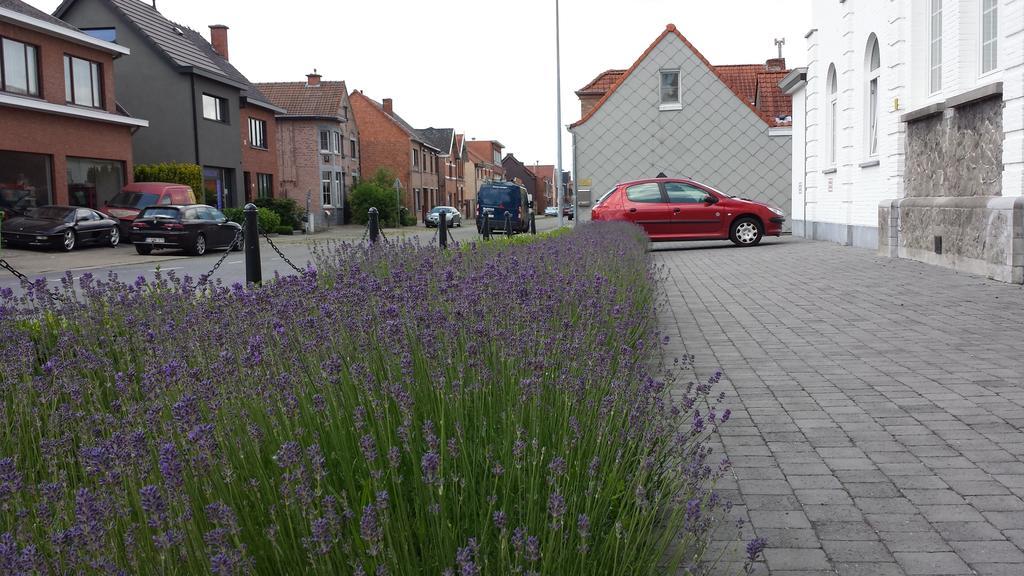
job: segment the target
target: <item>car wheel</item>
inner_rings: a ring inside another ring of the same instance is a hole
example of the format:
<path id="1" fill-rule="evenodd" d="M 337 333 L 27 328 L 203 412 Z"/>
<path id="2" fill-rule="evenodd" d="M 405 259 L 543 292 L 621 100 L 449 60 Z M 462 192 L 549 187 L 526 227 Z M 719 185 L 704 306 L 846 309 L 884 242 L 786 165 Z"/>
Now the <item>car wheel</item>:
<path id="1" fill-rule="evenodd" d="M 739 246 L 755 246 L 761 241 L 763 234 L 763 230 L 761 224 L 755 218 L 745 217 L 735 221 L 731 227 L 730 234 L 730 240 L 735 244 Z"/>
<path id="2" fill-rule="evenodd" d="M 116 248 L 120 242 L 120 233 L 117 225 L 111 229 L 108 241 L 109 247 Z"/>
<path id="3" fill-rule="evenodd" d="M 153 249 L 151 245 L 139 243 L 134 244 L 136 250 L 139 255 L 150 255 Z"/>
<path id="4" fill-rule="evenodd" d="M 72 230 L 66 230 L 63 236 L 63 241 L 61 246 L 64 251 L 68 252 L 73 250 L 76 244 L 76 240 L 77 240 L 75 232 Z"/>
<path id="5" fill-rule="evenodd" d="M 197 256 L 201 256 L 205 254 L 207 250 L 207 244 L 206 240 L 205 235 L 199 233 L 194 242 L 191 250 L 192 254 Z"/>

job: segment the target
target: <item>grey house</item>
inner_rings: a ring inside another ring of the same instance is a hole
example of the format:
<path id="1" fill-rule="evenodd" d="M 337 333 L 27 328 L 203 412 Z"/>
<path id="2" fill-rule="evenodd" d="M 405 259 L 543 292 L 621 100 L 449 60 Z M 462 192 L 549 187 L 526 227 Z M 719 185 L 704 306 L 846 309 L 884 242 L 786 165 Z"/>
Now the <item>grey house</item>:
<path id="1" fill-rule="evenodd" d="M 783 208 L 791 205 L 791 102 L 776 86 L 785 72 L 782 58 L 755 65 L 712 66 L 671 23 L 628 70 L 608 70 L 578 92 L 583 117 L 572 125 L 574 162 L 579 203 L 585 207 L 619 182 L 653 177 L 662 172 L 671 177 L 690 177 L 727 193 L 770 203 Z"/>
<path id="2" fill-rule="evenodd" d="M 244 203 L 242 133 L 243 109 L 250 105 L 278 111 L 198 33 L 167 19 L 151 5 L 137 0 L 65 0 L 56 10 L 54 15 L 97 37 L 130 48 L 132 57 L 114 60 L 114 74 L 119 101 L 131 114 L 151 119 L 149 130 L 137 132 L 132 143 L 136 164 L 171 162 L 195 163 L 202 166 L 206 190 L 215 194 L 206 200 L 221 207 L 237 206 Z"/>

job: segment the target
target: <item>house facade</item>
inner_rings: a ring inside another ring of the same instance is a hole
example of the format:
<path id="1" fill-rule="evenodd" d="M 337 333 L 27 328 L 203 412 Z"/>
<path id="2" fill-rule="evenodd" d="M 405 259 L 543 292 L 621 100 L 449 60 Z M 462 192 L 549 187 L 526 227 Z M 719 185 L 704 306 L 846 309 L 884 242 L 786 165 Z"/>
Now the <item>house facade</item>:
<path id="1" fill-rule="evenodd" d="M 652 177 L 661 172 L 671 176 L 690 177 L 730 193 L 781 206 L 790 206 L 791 164 L 791 138 L 789 98 L 781 94 L 776 82 L 785 73 L 785 61 L 775 58 L 763 64 L 736 67 L 712 66 L 671 23 L 629 69 L 604 71 L 579 92 L 582 118 L 572 125 L 574 162 L 579 204 L 586 206 L 621 181 Z"/>
<path id="2" fill-rule="evenodd" d="M 150 129 L 137 133 L 133 140 L 134 161 L 144 164 L 167 162 L 193 163 L 202 166 L 207 203 L 221 207 L 239 207 L 254 193 L 261 174 L 273 176 L 268 158 L 276 158 L 276 151 L 262 148 L 244 156 L 242 141 L 247 135 L 251 109 L 262 108 L 267 112 L 257 115 L 264 119 L 276 111 L 242 74 L 199 33 L 169 20 L 149 4 L 134 0 L 67 0 L 57 8 L 55 15 L 81 28 L 91 30 L 132 51 L 132 58 L 117 59 L 114 64 L 114 79 L 118 86 L 118 102 L 133 114 L 151 118 Z M 226 26 L 212 26 L 213 36 L 223 35 L 223 52 L 227 55 Z M 250 173 L 251 185 L 247 187 L 244 181 L 245 171 Z M 265 138 L 266 146 L 275 146 L 274 141 Z M 256 163 L 247 170 L 245 159 Z"/>
<path id="3" fill-rule="evenodd" d="M 305 82 L 285 82 L 261 83 L 256 86 L 276 106 L 283 110 L 275 115 L 279 173 L 279 196 L 293 199 L 309 213 L 307 225 L 311 231 L 321 231 L 331 226 L 346 223 L 351 217 L 346 210 L 350 193 L 360 177 L 360 133 L 354 117 L 345 81 L 323 81 L 322 76 L 314 71 Z"/>
<path id="4" fill-rule="evenodd" d="M 794 98 L 793 234 L 876 249 L 884 256 L 908 258 L 1013 282 L 1024 282 L 1024 199 L 1024 52 L 1020 38 L 1024 32 L 1024 14 L 1019 0 L 934 0 L 911 2 L 864 1 L 814 4 L 814 29 L 807 35 L 808 67 L 792 73 L 780 83 Z"/>
<path id="5" fill-rule="evenodd" d="M 539 176 L 511 153 L 505 155 L 502 161 L 502 165 L 506 179 L 522 184 L 527 190 L 534 202 L 535 209 L 541 213 L 546 206 L 542 206 L 542 197 L 541 188 L 537 187 L 540 180 Z"/>
<path id="6" fill-rule="evenodd" d="M 118 105 L 114 79 L 115 58 L 129 60 L 130 49 L 103 40 L 17 0 L 0 0 L 0 117 L 0 208 L 8 217 L 45 204 L 69 204 L 99 208 L 133 178 L 132 133 L 148 125 L 146 120 L 127 115 Z"/>
<path id="7" fill-rule="evenodd" d="M 441 151 L 430 144 L 425 136 L 394 112 L 392 99 L 386 97 L 380 104 L 357 90 L 350 94 L 353 112 L 360 127 L 361 157 L 362 170 L 370 178 L 381 168 L 394 172 L 402 191 L 401 204 L 422 222 L 430 208 L 438 204 L 440 184 L 439 177 L 439 155 Z"/>
<path id="8" fill-rule="evenodd" d="M 555 173 L 556 167 L 552 165 L 544 165 L 536 164 L 528 167 L 537 176 L 537 195 L 535 196 L 536 210 L 538 214 L 542 213 L 548 207 L 557 206 L 556 195 L 555 197 L 556 185 Z"/>

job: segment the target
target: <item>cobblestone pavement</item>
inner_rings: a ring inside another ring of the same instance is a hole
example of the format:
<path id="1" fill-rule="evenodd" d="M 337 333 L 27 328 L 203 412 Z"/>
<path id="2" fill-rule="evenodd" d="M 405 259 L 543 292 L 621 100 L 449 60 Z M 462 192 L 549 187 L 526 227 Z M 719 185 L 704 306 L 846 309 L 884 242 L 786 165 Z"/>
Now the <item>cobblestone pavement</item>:
<path id="1" fill-rule="evenodd" d="M 1024 575 L 1024 292 L 1022 288 L 911 261 L 882 258 L 869 251 L 784 237 L 747 250 L 716 243 L 653 245 L 655 261 L 666 266 L 669 309 L 662 312 L 661 326 L 672 335 L 674 352 L 695 354 L 697 374 L 703 378 L 721 367 L 733 417 L 721 432 L 721 447 L 733 461 L 735 476 L 719 485 L 732 495 L 738 513 L 748 519 L 747 534 L 767 537 L 766 563 L 756 573 L 776 576 L 834 574 L 854 576 L 935 575 Z M 742 545 L 718 543 L 712 552 L 725 548 L 726 559 L 742 558 Z"/>

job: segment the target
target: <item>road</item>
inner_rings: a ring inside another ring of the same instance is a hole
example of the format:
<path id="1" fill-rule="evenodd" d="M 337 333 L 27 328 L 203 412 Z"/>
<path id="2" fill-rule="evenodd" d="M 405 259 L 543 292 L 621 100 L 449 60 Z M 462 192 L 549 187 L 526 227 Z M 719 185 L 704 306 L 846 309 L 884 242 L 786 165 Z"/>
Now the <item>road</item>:
<path id="1" fill-rule="evenodd" d="M 131 244 L 124 244 L 114 248 L 85 248 L 68 253 L 54 251 L 2 249 L 0 256 L 32 280 L 44 277 L 53 282 L 58 282 L 69 270 L 76 281 L 82 274 L 89 273 L 98 278 L 106 278 L 108 272 L 114 272 L 123 281 L 130 282 L 141 276 L 151 280 L 157 270 L 195 277 L 208 273 L 212 267 L 225 253 L 221 249 L 200 257 L 192 256 L 180 250 L 157 251 L 147 256 L 138 255 Z M 313 243 L 334 240 L 349 242 L 361 242 L 365 234 L 365 227 L 351 225 L 336 227 L 327 232 L 314 235 L 278 236 L 271 238 L 287 257 L 302 269 L 313 260 L 309 249 Z M 230 253 L 214 276 L 227 284 L 245 281 L 244 252 Z M 265 239 L 261 239 L 261 258 L 263 278 L 271 278 L 276 272 L 285 275 L 295 272 L 270 246 Z M 418 238 L 421 243 L 436 243 L 437 229 L 421 227 L 383 230 L 387 239 Z M 462 242 L 479 240 L 480 236 L 471 222 L 464 226 L 451 229 L 454 240 Z M 10 288 L 18 292 L 22 289 L 20 282 L 9 272 L 0 269 L 0 288 Z M 537 221 L 538 232 L 558 228 L 558 219 L 541 217 Z"/>

